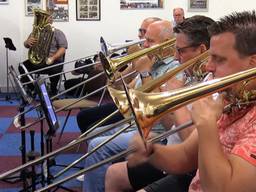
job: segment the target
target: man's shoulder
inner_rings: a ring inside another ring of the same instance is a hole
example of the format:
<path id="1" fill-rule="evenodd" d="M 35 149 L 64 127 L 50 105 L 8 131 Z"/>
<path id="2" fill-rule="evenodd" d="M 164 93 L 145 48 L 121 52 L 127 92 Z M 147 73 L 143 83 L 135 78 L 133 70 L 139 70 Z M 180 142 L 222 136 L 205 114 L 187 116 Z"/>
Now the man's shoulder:
<path id="1" fill-rule="evenodd" d="M 63 31 L 57 28 L 54 28 L 54 32 L 57 33 L 63 33 Z"/>

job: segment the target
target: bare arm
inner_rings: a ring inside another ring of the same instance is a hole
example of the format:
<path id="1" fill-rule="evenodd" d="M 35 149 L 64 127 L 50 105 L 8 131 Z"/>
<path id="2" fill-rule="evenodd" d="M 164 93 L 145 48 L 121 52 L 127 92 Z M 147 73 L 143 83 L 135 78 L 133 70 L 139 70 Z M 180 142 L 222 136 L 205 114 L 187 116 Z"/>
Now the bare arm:
<path id="1" fill-rule="evenodd" d="M 138 136 L 133 139 L 132 144 L 137 148 L 136 152 L 129 156 L 128 161 L 129 166 L 136 166 L 136 165 L 147 161 L 156 167 L 169 173 L 184 173 L 188 172 L 197 168 L 197 134 L 196 129 L 185 142 L 175 145 L 167 145 L 167 146 L 156 144 L 148 145 L 146 151 L 145 148 L 140 137 Z"/>
<path id="2" fill-rule="evenodd" d="M 252 192 L 256 191 L 255 178 L 256 180 L 256 167 L 251 164 L 247 161 L 238 156 L 231 154 L 225 154 L 222 148 L 222 146 L 219 140 L 219 136 L 217 126 L 217 120 L 222 111 L 223 103 L 220 98 L 218 101 L 214 101 L 211 96 L 206 98 L 201 99 L 194 104 L 192 110 L 192 116 L 198 131 L 199 141 L 199 153 L 198 157 L 201 185 L 204 190 L 211 192 L 219 191 L 222 192 L 230 192 L 228 191 L 237 192 L 244 191 L 248 192 Z"/>
<path id="3" fill-rule="evenodd" d="M 50 55 L 50 56 L 47 60 L 47 64 L 51 64 L 56 60 L 57 60 L 62 57 L 65 53 L 66 49 L 64 47 L 60 47 L 54 54 Z"/>
<path id="4" fill-rule="evenodd" d="M 64 47 L 60 47 L 54 54 L 50 55 L 50 58 L 54 59 L 52 60 L 54 61 L 62 57 L 65 53 L 66 49 Z"/>
<path id="5" fill-rule="evenodd" d="M 196 130 L 194 130 L 189 137 L 183 143 L 175 145 L 168 145 L 166 146 L 157 144 L 153 146 L 153 154 L 149 157 L 149 162 L 156 167 L 169 173 L 175 173 L 179 174 L 182 173 L 186 173 L 193 170 L 197 168 L 197 146 L 198 148 L 197 141 L 197 134 Z"/>
<path id="6" fill-rule="evenodd" d="M 167 115 L 162 118 L 161 121 L 166 128 L 167 126 L 167 128 L 174 123 L 177 126 L 181 125 L 191 120 L 191 116 L 187 106 L 184 106 Z M 167 91 L 174 90 L 180 88 L 184 86 L 184 80 L 179 80 L 175 78 L 172 78 L 160 87 L 160 91 Z M 192 127 L 183 130 L 179 132 L 179 134 L 180 138 L 184 141 L 185 139 L 189 137 L 189 136 L 192 132 L 194 130 L 194 126 L 190 126 Z"/>

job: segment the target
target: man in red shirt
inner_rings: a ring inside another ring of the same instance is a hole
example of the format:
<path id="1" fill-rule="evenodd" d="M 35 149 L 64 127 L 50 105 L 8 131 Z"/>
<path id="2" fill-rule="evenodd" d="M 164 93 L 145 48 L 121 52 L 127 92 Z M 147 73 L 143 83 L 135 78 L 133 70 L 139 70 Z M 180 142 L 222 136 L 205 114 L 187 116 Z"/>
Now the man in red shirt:
<path id="1" fill-rule="evenodd" d="M 169 145 L 165 146 L 157 144 L 149 145 L 146 152 L 140 137 L 134 138 L 132 144 L 137 146 L 138 150 L 129 159 L 129 164 L 132 165 L 147 161 L 156 167 L 169 173 L 176 174 L 187 172 L 198 167 L 197 173 L 190 185 L 189 191 L 194 192 L 204 191 L 211 192 L 221 191 L 222 192 L 239 192 L 243 191 L 252 192 L 256 191 L 256 116 L 255 95 L 256 83 L 251 80 L 248 82 L 242 82 L 234 84 L 225 90 L 227 97 L 222 96 L 215 100 L 210 96 L 199 100 L 193 103 L 191 113 L 192 118 L 196 129 L 185 142 L 177 145 Z M 212 25 L 209 30 L 211 35 L 210 50 L 210 59 L 205 69 L 213 73 L 215 78 L 222 77 L 252 68 L 256 67 L 256 51 L 255 47 L 256 37 L 256 12 L 248 12 L 234 13 L 221 19 Z M 223 113 L 224 101 L 233 104 L 231 110 L 227 113 Z M 242 98 L 245 89 L 253 94 L 247 94 L 247 101 Z"/>

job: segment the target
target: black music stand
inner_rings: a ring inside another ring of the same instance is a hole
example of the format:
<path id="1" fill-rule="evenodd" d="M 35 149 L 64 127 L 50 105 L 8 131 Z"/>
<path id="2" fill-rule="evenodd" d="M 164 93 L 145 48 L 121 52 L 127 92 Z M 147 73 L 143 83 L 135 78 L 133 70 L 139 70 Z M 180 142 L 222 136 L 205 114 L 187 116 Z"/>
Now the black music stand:
<path id="1" fill-rule="evenodd" d="M 46 135 L 45 134 L 46 144 L 46 153 L 48 153 L 52 152 L 52 139 L 56 134 L 56 132 L 59 127 L 59 123 L 51 101 L 46 88 L 46 84 L 45 84 L 44 80 L 40 78 L 36 80 L 35 85 L 35 89 L 39 96 L 42 110 L 46 119 L 48 125 L 48 129 Z M 50 172 L 50 166 L 54 165 L 57 166 L 54 159 L 53 160 L 47 159 L 46 164 L 46 175 L 47 185 L 51 184 L 53 178 Z M 53 191 L 55 191 L 59 188 L 70 192 L 74 192 L 74 191 L 64 186 L 60 185 Z"/>
<path id="2" fill-rule="evenodd" d="M 6 97 L 6 101 L 10 100 L 9 89 L 9 71 L 8 56 L 8 50 L 16 51 L 16 47 L 14 45 L 12 41 L 9 37 L 5 37 L 2 39 L 4 39 L 6 51 L 6 82 L 7 88 Z"/>

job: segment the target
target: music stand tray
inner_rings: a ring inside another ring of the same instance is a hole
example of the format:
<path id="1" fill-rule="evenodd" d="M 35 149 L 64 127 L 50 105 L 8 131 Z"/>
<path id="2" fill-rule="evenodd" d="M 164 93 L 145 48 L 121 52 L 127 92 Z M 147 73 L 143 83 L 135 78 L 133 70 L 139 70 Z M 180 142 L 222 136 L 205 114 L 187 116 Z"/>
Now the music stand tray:
<path id="1" fill-rule="evenodd" d="M 46 88 L 46 85 L 43 79 L 38 79 L 35 83 L 35 89 L 37 92 L 39 96 L 43 112 L 44 112 L 49 128 L 47 132 L 47 135 L 50 136 L 54 136 L 56 132 L 56 131 L 59 127 L 59 123 L 51 101 Z"/>

